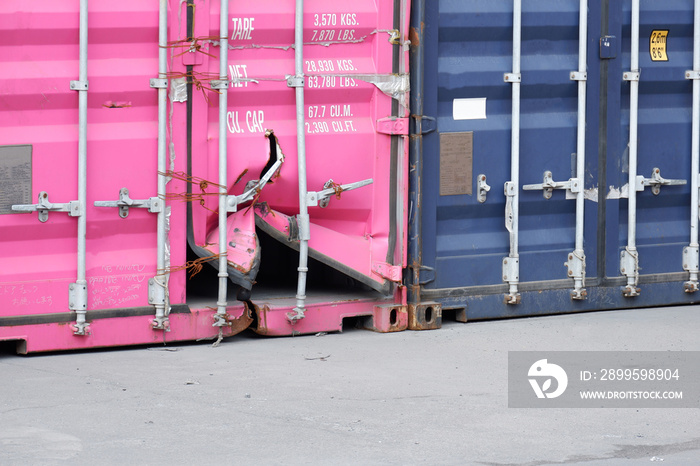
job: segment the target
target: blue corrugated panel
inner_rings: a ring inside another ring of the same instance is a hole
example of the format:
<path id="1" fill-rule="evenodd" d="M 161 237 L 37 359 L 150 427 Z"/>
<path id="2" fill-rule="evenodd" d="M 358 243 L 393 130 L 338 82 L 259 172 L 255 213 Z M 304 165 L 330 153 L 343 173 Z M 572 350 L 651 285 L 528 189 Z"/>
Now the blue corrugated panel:
<path id="1" fill-rule="evenodd" d="M 423 115 L 436 117 L 439 131 L 423 136 L 421 251 L 423 266 L 434 269 L 434 278 L 425 273 L 421 300 L 442 302 L 444 307 L 466 308 L 469 318 L 501 317 L 691 302 L 698 298 L 683 291 L 682 249 L 689 241 L 690 185 L 663 187 L 659 196 L 654 196 L 649 188 L 638 194 L 638 241 L 642 295 L 635 298 L 621 297 L 620 252 L 627 243 L 627 201 L 615 194 L 626 189 L 629 128 L 629 83 L 622 80 L 622 73 L 630 68 L 630 2 L 588 1 L 588 6 L 585 210 L 584 229 L 588 299 L 578 302 L 568 296 L 573 284 L 564 265 L 575 244 L 575 203 L 560 189 L 547 201 L 540 191 L 521 191 L 524 184 L 541 183 L 544 171 L 551 171 L 556 182 L 575 177 L 577 110 L 577 83 L 570 80 L 570 73 L 578 68 L 579 1 L 551 1 L 523 2 L 520 173 L 520 274 L 522 302 L 514 306 L 502 303 L 507 287 L 502 278 L 502 261 L 509 253 L 509 235 L 506 229 L 504 183 L 510 180 L 511 138 L 511 84 L 504 82 L 503 74 L 512 72 L 513 5 L 512 1 L 443 1 L 425 3 Z M 690 133 L 691 83 L 685 79 L 685 70 L 692 68 L 692 1 L 641 1 L 640 31 L 639 174 L 648 177 L 656 166 L 664 178 L 690 180 Z M 441 168 L 446 171 L 448 154 L 441 153 L 440 140 L 448 134 L 472 132 L 471 194 L 441 195 Z M 486 119 L 454 119 L 453 114 L 455 99 L 486 98 Z M 651 31 L 668 29 L 668 62 L 652 61 L 648 48 Z M 599 40 L 604 35 L 616 36 L 621 50 L 610 59 L 600 59 Z M 484 173 L 491 188 L 485 203 L 477 202 L 477 177 Z"/>

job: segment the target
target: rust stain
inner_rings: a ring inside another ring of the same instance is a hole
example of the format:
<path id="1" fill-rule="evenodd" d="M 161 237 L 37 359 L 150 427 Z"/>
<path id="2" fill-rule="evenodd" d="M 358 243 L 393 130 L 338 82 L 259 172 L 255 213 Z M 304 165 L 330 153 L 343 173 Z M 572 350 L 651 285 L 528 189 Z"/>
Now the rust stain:
<path id="1" fill-rule="evenodd" d="M 132 103 L 130 102 L 118 102 L 106 101 L 103 105 L 103 107 L 110 108 L 125 108 L 132 107 Z"/>
<path id="2" fill-rule="evenodd" d="M 261 335 L 265 335 L 268 333 L 267 324 L 267 314 L 270 310 L 267 305 L 263 305 L 262 310 L 259 306 L 254 306 L 257 317 L 257 328 L 254 329 L 255 332 Z"/>
<path id="3" fill-rule="evenodd" d="M 244 169 L 242 173 L 239 175 L 234 183 L 234 185 L 235 185 L 240 182 L 240 181 L 248 172 L 248 168 Z"/>
<path id="4" fill-rule="evenodd" d="M 409 33 L 409 39 L 412 47 L 421 45 L 420 44 L 420 37 L 418 32 L 415 27 L 411 27 Z M 421 23 L 421 28 L 423 28 L 423 23 Z"/>
<path id="5" fill-rule="evenodd" d="M 252 324 L 253 320 L 251 316 L 251 310 L 248 303 L 244 302 L 244 311 L 242 315 L 238 318 L 231 318 L 227 313 L 226 320 L 229 325 L 229 328 L 227 334 L 229 336 L 235 335 L 245 330 Z"/>

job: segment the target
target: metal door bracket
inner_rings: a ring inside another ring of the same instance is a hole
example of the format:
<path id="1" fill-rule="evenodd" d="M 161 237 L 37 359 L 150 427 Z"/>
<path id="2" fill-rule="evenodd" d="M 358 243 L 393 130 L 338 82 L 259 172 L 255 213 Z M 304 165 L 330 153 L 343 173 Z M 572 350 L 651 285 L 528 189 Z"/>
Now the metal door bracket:
<path id="1" fill-rule="evenodd" d="M 87 80 L 85 81 L 75 80 L 71 80 L 70 83 L 70 90 L 81 91 L 88 91 L 89 87 L 89 84 Z"/>
<path id="2" fill-rule="evenodd" d="M 163 304 L 165 301 L 165 292 L 164 287 L 160 286 L 153 277 L 149 281 L 149 304 Z"/>
<path id="3" fill-rule="evenodd" d="M 503 277 L 503 281 L 516 286 L 519 281 L 519 258 L 509 257 L 505 257 L 503 260 L 502 273 Z M 508 304 L 519 304 L 521 301 L 521 295 L 512 289 L 510 293 L 505 295 L 505 302 Z"/>
<path id="4" fill-rule="evenodd" d="M 43 191 L 38 194 L 38 203 L 33 205 L 13 205 L 11 210 L 19 212 L 38 212 L 38 220 L 43 223 L 48 220 L 48 215 L 50 211 L 57 212 L 67 212 L 69 216 L 76 217 L 81 216 L 81 205 L 79 201 L 71 201 L 67 203 L 51 203 L 48 198 L 48 192 Z"/>
<path id="5" fill-rule="evenodd" d="M 543 184 L 532 184 L 523 186 L 523 190 L 543 190 L 543 195 L 545 199 L 550 199 L 554 189 L 563 189 L 567 190 L 567 198 L 575 198 L 574 194 L 575 194 L 581 191 L 581 181 L 577 178 L 572 178 L 565 182 L 557 182 L 553 181 L 552 174 L 550 171 L 544 171 Z"/>
<path id="6" fill-rule="evenodd" d="M 314 192 L 307 192 L 307 200 L 308 206 L 318 206 L 322 208 L 327 207 L 331 196 L 334 195 L 338 198 L 340 198 L 342 192 L 356 189 L 373 183 L 373 179 L 368 179 L 358 182 L 341 185 L 335 184 L 331 178 L 324 184 L 324 188 L 322 191 Z"/>
<path id="7" fill-rule="evenodd" d="M 628 247 L 625 250 L 621 251 L 620 266 L 620 272 L 634 283 L 630 283 L 623 288 L 623 296 L 628 297 L 634 297 L 639 295 L 641 291 L 637 286 L 638 276 L 638 252 Z"/>
<path id="8" fill-rule="evenodd" d="M 521 81 L 521 73 L 505 73 L 504 76 L 504 82 L 515 83 L 520 83 Z"/>
<path id="9" fill-rule="evenodd" d="M 575 280 L 575 289 L 571 291 L 571 298 L 577 300 L 582 300 L 586 298 L 587 294 L 586 290 L 584 289 L 585 285 L 585 257 L 582 250 L 580 254 L 575 251 L 568 255 L 568 261 L 564 264 L 568 270 L 567 275 Z"/>
<path id="10" fill-rule="evenodd" d="M 80 285 L 76 283 L 71 283 L 69 286 L 69 309 L 75 311 L 83 311 L 87 309 L 87 285 Z"/>
<path id="11" fill-rule="evenodd" d="M 410 134 L 419 134 L 423 135 L 431 133 L 437 129 L 437 120 L 433 117 L 422 115 L 411 115 L 410 125 Z"/>
<path id="12" fill-rule="evenodd" d="M 690 80 L 700 80 L 700 71 L 692 70 L 687 70 L 685 73 L 685 79 Z"/>
<path id="13" fill-rule="evenodd" d="M 385 117 L 387 118 L 381 118 L 376 121 L 376 132 L 378 133 L 390 135 L 409 135 L 409 129 L 408 118 Z"/>
<path id="14" fill-rule="evenodd" d="M 161 200 L 157 197 L 153 197 L 143 200 L 134 200 L 129 197 L 129 190 L 126 188 L 121 188 L 119 192 L 119 201 L 95 201 L 94 204 L 97 207 L 119 207 L 119 216 L 122 218 L 127 218 L 129 214 L 129 208 L 147 208 L 150 213 L 158 213 L 162 211 L 163 205 Z"/>
<path id="15" fill-rule="evenodd" d="M 303 74 L 302 76 L 289 75 L 286 79 L 288 88 L 289 87 L 296 88 L 298 87 L 303 89 L 305 82 Z"/>
<path id="16" fill-rule="evenodd" d="M 220 90 L 227 90 L 230 83 L 228 80 L 213 80 L 210 82 L 212 90 L 213 89 Z"/>
<path id="17" fill-rule="evenodd" d="M 637 81 L 637 83 L 640 79 L 640 71 L 628 71 L 623 73 L 623 80 L 628 81 Z"/>
<path id="18" fill-rule="evenodd" d="M 663 185 L 669 186 L 670 185 L 683 185 L 687 184 L 687 180 L 681 179 L 663 179 L 660 174 L 660 169 L 655 167 L 652 171 L 652 174 L 650 178 L 645 178 L 642 176 L 637 176 L 636 191 L 643 191 L 645 186 L 651 186 L 651 190 L 654 195 L 658 195 L 660 192 L 660 187 Z"/>
<path id="19" fill-rule="evenodd" d="M 168 80 L 164 78 L 151 78 L 150 81 L 150 87 L 156 89 L 167 89 L 168 84 Z"/>
<path id="20" fill-rule="evenodd" d="M 401 266 L 393 265 L 383 262 L 374 262 L 372 265 L 372 271 L 383 278 L 393 282 L 400 283 L 402 280 L 402 272 L 403 270 Z"/>
<path id="21" fill-rule="evenodd" d="M 586 72 L 572 71 L 570 74 L 570 80 L 577 81 L 586 81 L 587 79 L 587 74 Z"/>
<path id="22" fill-rule="evenodd" d="M 683 250 L 683 269 L 691 274 L 691 280 L 684 283 L 684 290 L 688 293 L 692 293 L 700 289 L 697 279 L 693 280 L 693 276 L 697 277 L 698 272 L 700 272 L 699 262 L 700 250 L 699 246 L 686 246 Z"/>
<path id="23" fill-rule="evenodd" d="M 429 266 L 421 265 L 418 271 L 419 275 L 418 284 L 421 285 L 425 285 L 435 280 L 435 269 Z"/>
<path id="24" fill-rule="evenodd" d="M 483 174 L 479 174 L 477 177 L 477 198 L 478 202 L 483 203 L 487 200 L 487 193 L 490 191 L 491 187 L 487 184 L 486 180 L 486 176 Z"/>

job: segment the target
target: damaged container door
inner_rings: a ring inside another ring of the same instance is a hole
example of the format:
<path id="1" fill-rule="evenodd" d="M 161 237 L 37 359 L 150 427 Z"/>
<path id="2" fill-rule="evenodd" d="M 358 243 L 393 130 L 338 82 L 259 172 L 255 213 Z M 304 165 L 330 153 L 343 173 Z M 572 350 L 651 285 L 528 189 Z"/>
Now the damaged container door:
<path id="1" fill-rule="evenodd" d="M 229 278 L 244 290 L 253 288 L 259 269 L 280 267 L 278 258 L 261 250 L 259 234 L 266 234 L 290 248 L 299 249 L 300 239 L 308 239 L 309 256 L 384 294 L 392 293 L 400 280 L 404 254 L 405 190 L 408 76 L 405 62 L 399 59 L 399 29 L 402 19 L 407 24 L 407 5 L 402 2 L 366 0 L 351 2 L 303 2 L 303 73 L 295 69 L 295 1 L 239 2 L 230 4 L 228 46 L 228 107 L 225 114 L 228 160 L 227 168 L 229 211 L 226 228 Z M 192 202 L 190 245 L 197 256 L 213 258 L 220 254 L 218 208 L 213 185 L 218 175 L 218 156 L 220 148 L 217 94 L 209 90 L 213 76 L 219 76 L 218 2 L 211 1 L 195 11 L 194 34 L 203 48 L 191 65 L 194 82 L 192 122 L 193 128 L 191 169 L 193 198 L 202 193 L 200 202 Z M 306 177 L 309 222 L 300 221 L 299 171 Z M 299 165 L 299 137 L 305 139 L 305 167 Z M 300 108 L 294 93 L 303 85 L 304 107 Z M 303 119 L 302 134 L 298 134 L 298 111 Z M 211 20 L 202 14 L 211 10 Z"/>

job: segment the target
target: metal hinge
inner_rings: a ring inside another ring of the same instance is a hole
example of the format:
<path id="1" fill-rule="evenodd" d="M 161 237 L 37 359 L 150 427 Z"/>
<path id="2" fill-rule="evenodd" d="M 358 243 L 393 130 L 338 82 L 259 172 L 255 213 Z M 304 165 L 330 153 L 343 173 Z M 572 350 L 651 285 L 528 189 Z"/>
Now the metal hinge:
<path id="1" fill-rule="evenodd" d="M 437 130 L 437 120 L 433 117 L 422 115 L 411 115 L 410 127 L 410 134 L 418 134 L 425 135 Z M 418 131 L 418 126 L 420 126 L 420 134 Z"/>
<path id="2" fill-rule="evenodd" d="M 401 266 L 392 265 L 384 262 L 374 262 L 372 265 L 372 271 L 383 278 L 393 282 L 400 283 L 402 280 L 402 272 L 403 270 Z"/>
<path id="3" fill-rule="evenodd" d="M 387 118 L 381 118 L 376 121 L 376 132 L 378 133 L 390 135 L 409 135 L 408 118 L 385 117 Z"/>

